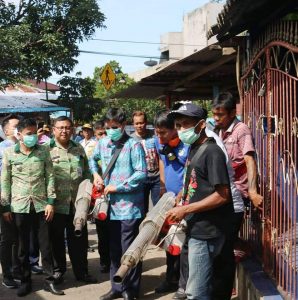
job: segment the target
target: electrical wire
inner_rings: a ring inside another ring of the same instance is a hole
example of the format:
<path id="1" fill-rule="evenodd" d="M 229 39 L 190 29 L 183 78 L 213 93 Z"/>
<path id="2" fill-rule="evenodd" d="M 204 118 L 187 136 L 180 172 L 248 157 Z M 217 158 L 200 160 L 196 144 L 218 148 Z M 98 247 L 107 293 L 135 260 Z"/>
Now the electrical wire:
<path id="1" fill-rule="evenodd" d="M 103 52 L 91 51 L 83 50 L 79 50 L 80 53 L 94 54 L 101 55 L 119 56 L 128 57 L 142 58 L 157 59 L 163 59 L 162 57 L 146 55 L 139 55 L 127 54 L 119 53 Z M 167 58 L 167 60 L 180 60 L 180 58 L 174 57 L 169 57 L 171 58 Z"/>
<path id="2" fill-rule="evenodd" d="M 205 46 L 207 45 L 192 44 L 174 43 L 170 43 L 156 42 L 138 41 L 128 40 L 124 40 L 106 39 L 93 38 L 89 40 L 93 40 L 106 42 L 110 42 L 125 43 L 142 44 L 146 44 L 161 45 L 178 46 L 187 46 L 198 47 Z"/>

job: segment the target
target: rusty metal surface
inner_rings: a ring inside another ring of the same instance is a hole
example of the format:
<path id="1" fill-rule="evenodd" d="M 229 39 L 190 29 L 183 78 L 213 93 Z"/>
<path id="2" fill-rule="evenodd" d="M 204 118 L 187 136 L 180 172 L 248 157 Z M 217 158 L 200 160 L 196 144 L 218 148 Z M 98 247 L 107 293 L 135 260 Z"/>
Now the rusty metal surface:
<path id="1" fill-rule="evenodd" d="M 297 275 L 298 263 L 298 218 L 297 213 L 298 191 L 297 177 L 298 173 L 297 153 L 298 135 L 298 50 L 297 36 L 298 22 L 280 22 L 267 28 L 265 32 L 256 39 L 247 64 L 242 70 L 241 87 L 241 95 L 244 111 L 244 120 L 251 128 L 256 144 L 260 191 L 264 197 L 263 212 L 258 212 L 251 210 L 245 221 L 243 228 L 243 237 L 250 242 L 257 257 L 262 264 L 265 271 L 269 274 L 291 299 L 298 299 L 298 279 Z M 286 41 L 277 41 L 275 37 L 280 37 L 281 32 L 289 32 L 285 37 Z"/>

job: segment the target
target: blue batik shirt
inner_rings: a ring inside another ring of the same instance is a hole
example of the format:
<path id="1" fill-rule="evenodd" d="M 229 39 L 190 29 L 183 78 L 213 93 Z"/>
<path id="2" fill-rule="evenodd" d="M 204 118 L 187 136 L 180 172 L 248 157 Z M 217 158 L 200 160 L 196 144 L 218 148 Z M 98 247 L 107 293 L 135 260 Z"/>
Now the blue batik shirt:
<path id="1" fill-rule="evenodd" d="M 109 194 L 110 208 L 110 220 L 128 220 L 142 218 L 144 217 L 144 195 L 143 184 L 147 177 L 146 167 L 145 154 L 141 144 L 132 138 L 128 138 L 123 147 L 111 171 L 104 180 L 105 186 L 110 185 L 116 186 L 117 193 Z M 89 165 L 92 174 L 100 172 L 99 171 L 98 161 L 101 161 L 102 172 L 104 173 L 113 155 L 116 148 L 117 142 L 113 142 L 110 138 L 106 137 L 99 140 L 93 153 L 89 160 Z"/>

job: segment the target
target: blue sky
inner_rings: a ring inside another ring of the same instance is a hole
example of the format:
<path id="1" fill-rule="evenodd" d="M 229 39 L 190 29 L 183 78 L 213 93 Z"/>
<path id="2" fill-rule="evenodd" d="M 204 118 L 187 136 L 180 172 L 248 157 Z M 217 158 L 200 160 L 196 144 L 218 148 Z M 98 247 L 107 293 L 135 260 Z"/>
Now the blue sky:
<path id="1" fill-rule="evenodd" d="M 99 4 L 101 11 L 105 14 L 106 18 L 105 24 L 107 28 L 97 30 L 93 38 L 119 40 L 125 40 L 159 42 L 161 34 L 172 31 L 182 31 L 183 15 L 205 4 L 209 0 L 142 0 L 99 0 Z M 115 60 L 119 62 L 122 67 L 123 72 L 128 73 L 136 71 L 145 68 L 144 61 L 148 59 L 140 58 L 132 58 L 116 56 L 86 54 L 82 54 L 78 57 L 79 62 L 72 75 L 77 71 L 81 71 L 84 77 L 93 75 L 93 71 L 96 66 L 102 66 L 111 60 Z M 158 45 L 120 43 L 97 41 L 90 40 L 79 45 L 81 50 L 96 51 L 140 55 L 159 56 Z M 49 81 L 56 82 L 60 76 L 54 75 Z"/>

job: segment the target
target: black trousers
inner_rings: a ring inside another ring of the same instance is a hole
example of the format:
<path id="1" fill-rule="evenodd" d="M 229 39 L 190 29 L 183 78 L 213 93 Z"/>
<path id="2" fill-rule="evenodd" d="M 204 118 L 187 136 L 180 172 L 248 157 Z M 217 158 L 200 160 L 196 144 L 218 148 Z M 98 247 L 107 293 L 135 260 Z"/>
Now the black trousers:
<path id="1" fill-rule="evenodd" d="M 109 242 L 110 244 L 109 227 L 109 218 L 107 218 L 107 219 L 103 221 L 96 219 L 95 220 L 96 228 L 98 239 L 98 251 L 100 258 L 100 263 L 101 265 L 110 266 L 110 247 Z"/>
<path id="2" fill-rule="evenodd" d="M 88 262 L 87 258 L 88 244 L 88 238 L 87 225 L 85 225 L 82 231 L 82 235 L 78 237 L 74 235 L 74 227 L 73 222 L 74 216 L 73 214 L 67 215 L 63 214 L 55 213 L 50 229 L 53 250 L 54 264 L 54 271 L 59 272 L 63 274 L 66 272 L 66 260 L 65 237 L 65 229 L 67 240 L 68 252 L 72 266 L 73 271 L 77 280 L 88 274 Z"/>
<path id="3" fill-rule="evenodd" d="M 175 256 L 170 254 L 167 251 L 166 254 L 166 266 L 167 264 L 166 273 L 166 281 L 170 283 L 178 283 L 179 279 L 180 267 L 180 255 Z"/>
<path id="4" fill-rule="evenodd" d="M 18 239 L 17 230 L 14 222 L 9 223 L 4 220 L 3 217 L 0 217 L 1 232 L 0 239 L 0 256 L 1 264 L 2 268 L 3 278 L 11 278 L 15 275 L 20 275 L 20 263 L 18 257 Z"/>
<path id="5" fill-rule="evenodd" d="M 40 264 L 39 263 L 39 248 L 38 233 L 37 228 L 33 226 L 31 229 L 30 236 L 30 254 L 29 258 L 31 266 Z"/>
<path id="6" fill-rule="evenodd" d="M 31 268 L 29 260 L 30 248 L 30 232 L 33 225 L 36 229 L 37 227 L 38 236 L 43 268 L 44 272 L 49 276 L 47 279 L 51 279 L 53 272 L 53 257 L 51 244 L 50 240 L 49 229 L 49 223 L 45 219 L 44 212 L 36 213 L 34 210 L 29 213 L 14 213 L 13 215 L 18 237 L 19 246 L 18 253 L 18 257 L 20 262 L 21 272 L 21 281 L 26 282 L 30 281 L 31 277 Z"/>
<path id="7" fill-rule="evenodd" d="M 234 254 L 234 246 L 236 239 L 237 241 L 239 231 L 243 220 L 244 212 L 234 213 L 232 217 L 232 223 L 231 230 L 226 233 L 226 239 L 222 250 L 220 254 L 215 258 L 213 268 L 213 279 L 212 300 L 230 300 L 232 295 L 232 291 L 235 277 L 236 266 Z"/>
<path id="8" fill-rule="evenodd" d="M 114 220 L 110 220 L 110 253 L 111 261 L 110 274 L 110 278 L 112 285 L 112 290 L 115 292 L 122 292 L 128 290 L 133 291 L 136 296 L 139 292 L 141 279 L 142 265 L 140 261 L 137 266 L 129 271 L 122 284 L 116 284 L 113 282 L 113 278 L 117 271 L 120 266 L 121 257 L 129 247 L 135 238 L 138 234 L 139 230 L 139 226 L 142 220 L 143 219 L 135 219 L 131 220 L 120 220 L 122 221 Z"/>

